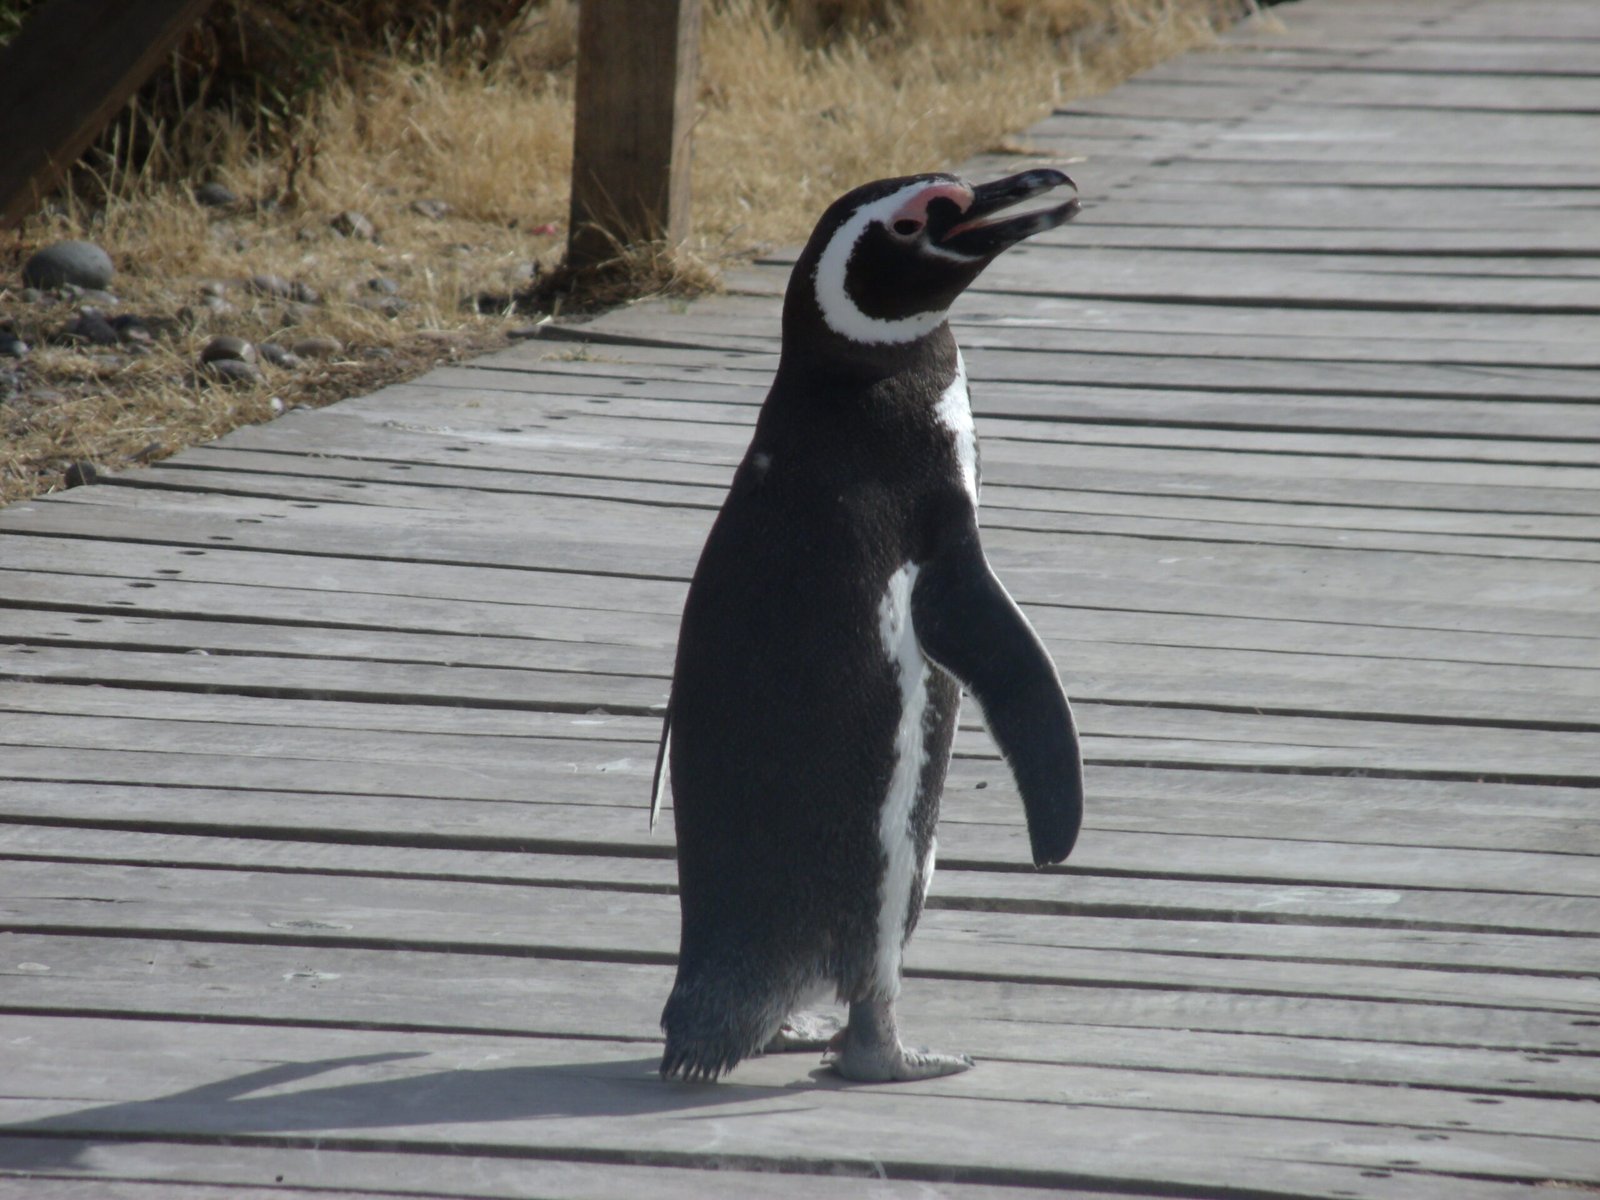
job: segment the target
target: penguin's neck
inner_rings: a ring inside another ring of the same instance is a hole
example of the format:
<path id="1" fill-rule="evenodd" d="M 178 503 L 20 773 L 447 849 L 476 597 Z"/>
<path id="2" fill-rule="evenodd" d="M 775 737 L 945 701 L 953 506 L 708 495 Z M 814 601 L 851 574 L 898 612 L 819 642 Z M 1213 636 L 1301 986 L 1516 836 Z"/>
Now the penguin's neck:
<path id="1" fill-rule="evenodd" d="M 786 318 L 777 376 L 788 392 L 799 395 L 828 393 L 860 395 L 885 391 L 901 391 L 933 383 L 939 391 L 955 377 L 959 350 L 947 322 L 915 340 L 897 343 L 865 343 L 849 340 L 811 321 L 792 323 Z"/>

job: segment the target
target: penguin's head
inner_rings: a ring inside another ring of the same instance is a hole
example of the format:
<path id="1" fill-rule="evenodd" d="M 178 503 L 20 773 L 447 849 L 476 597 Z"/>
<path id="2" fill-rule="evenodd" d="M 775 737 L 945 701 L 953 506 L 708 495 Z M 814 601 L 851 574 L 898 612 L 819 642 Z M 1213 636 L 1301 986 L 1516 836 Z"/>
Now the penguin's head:
<path id="1" fill-rule="evenodd" d="M 1080 209 L 1076 197 L 1050 207 L 1008 216 L 1013 207 L 1062 186 L 1075 187 L 1065 174 L 1055 169 L 1036 169 L 977 186 L 949 174 L 926 174 L 878 181 L 856 188 L 833 203 L 822 216 L 794 269 L 785 303 L 785 334 L 824 338 L 831 353 L 913 346 L 944 326 L 950 305 L 992 260 L 1016 242 L 1069 221 Z"/>

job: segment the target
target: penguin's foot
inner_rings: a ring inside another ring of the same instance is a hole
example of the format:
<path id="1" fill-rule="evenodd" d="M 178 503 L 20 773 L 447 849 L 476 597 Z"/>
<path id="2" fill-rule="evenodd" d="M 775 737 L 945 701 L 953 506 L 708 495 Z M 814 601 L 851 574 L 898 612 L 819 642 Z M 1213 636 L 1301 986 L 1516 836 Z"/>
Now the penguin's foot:
<path id="1" fill-rule="evenodd" d="M 769 1053 L 827 1050 L 843 1036 L 845 1026 L 836 1016 L 815 1013 L 795 1012 L 787 1018 L 764 1047 L 762 1052 Z"/>
<path id="2" fill-rule="evenodd" d="M 904 1047 L 899 1041 L 892 1000 L 853 1002 L 850 1007 L 849 1024 L 828 1063 L 837 1073 L 849 1080 L 863 1082 L 893 1082 L 921 1080 L 959 1073 L 974 1067 L 974 1061 L 966 1055 L 954 1055 Z"/>

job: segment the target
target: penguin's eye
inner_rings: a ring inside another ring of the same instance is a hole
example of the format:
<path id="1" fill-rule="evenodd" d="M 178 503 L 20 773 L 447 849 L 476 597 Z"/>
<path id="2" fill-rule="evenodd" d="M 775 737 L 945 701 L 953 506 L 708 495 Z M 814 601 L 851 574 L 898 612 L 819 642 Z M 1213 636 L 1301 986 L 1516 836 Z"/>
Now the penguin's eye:
<path id="1" fill-rule="evenodd" d="M 903 218 L 894 222 L 892 226 L 893 232 L 900 236 L 909 238 L 920 232 L 923 227 L 923 222 L 912 218 Z"/>

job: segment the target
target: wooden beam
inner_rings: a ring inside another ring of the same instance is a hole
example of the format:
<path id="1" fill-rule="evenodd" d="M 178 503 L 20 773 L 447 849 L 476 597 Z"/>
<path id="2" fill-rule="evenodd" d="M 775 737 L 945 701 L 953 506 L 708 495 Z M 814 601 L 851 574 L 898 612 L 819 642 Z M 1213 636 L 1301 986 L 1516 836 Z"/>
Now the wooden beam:
<path id="1" fill-rule="evenodd" d="M 580 11 L 573 177 L 568 256 L 573 266 L 588 266 L 615 256 L 619 245 L 658 240 L 680 242 L 689 235 L 690 139 L 698 66 L 701 0 L 584 0 Z"/>
<path id="2" fill-rule="evenodd" d="M 108 122 L 210 4 L 212 0 L 52 0 L 33 13 L 13 41 L 0 52 L 0 186 L 0 227 L 13 225 L 37 207 Z"/>

